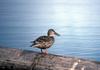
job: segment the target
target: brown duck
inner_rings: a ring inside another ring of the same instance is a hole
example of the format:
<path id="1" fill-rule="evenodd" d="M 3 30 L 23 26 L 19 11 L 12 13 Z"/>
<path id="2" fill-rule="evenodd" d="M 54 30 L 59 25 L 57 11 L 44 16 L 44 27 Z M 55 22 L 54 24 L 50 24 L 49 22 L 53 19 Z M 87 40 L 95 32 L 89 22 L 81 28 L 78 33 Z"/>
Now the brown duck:
<path id="1" fill-rule="evenodd" d="M 55 40 L 54 37 L 55 35 L 59 36 L 61 36 L 52 29 L 49 29 L 47 33 L 47 36 L 41 36 L 36 39 L 36 40 L 30 42 L 32 43 L 31 47 L 35 47 L 41 49 L 41 53 L 43 53 L 47 54 L 47 52 L 48 54 L 47 49 L 52 46 Z M 43 48 L 45 51 L 46 52 L 43 52 Z"/>

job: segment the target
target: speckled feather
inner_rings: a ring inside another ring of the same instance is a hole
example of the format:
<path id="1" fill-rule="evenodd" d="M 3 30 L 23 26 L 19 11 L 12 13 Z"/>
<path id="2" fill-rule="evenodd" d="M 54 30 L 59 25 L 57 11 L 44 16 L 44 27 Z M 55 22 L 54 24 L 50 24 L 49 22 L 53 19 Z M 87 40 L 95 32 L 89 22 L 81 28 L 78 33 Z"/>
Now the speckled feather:
<path id="1" fill-rule="evenodd" d="M 34 41 L 31 42 L 34 43 L 30 46 L 34 46 L 41 49 L 45 49 L 51 47 L 54 42 L 54 37 L 46 36 L 41 36 Z"/>

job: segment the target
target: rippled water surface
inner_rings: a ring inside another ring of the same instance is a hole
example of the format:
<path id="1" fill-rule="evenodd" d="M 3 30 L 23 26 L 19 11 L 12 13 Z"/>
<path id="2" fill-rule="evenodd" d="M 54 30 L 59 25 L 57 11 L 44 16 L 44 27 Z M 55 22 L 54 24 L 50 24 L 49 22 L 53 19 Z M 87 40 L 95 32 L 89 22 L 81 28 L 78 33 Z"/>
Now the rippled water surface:
<path id="1" fill-rule="evenodd" d="M 40 52 L 40 50 L 36 48 L 34 48 L 28 47 L 31 45 L 30 41 L 34 40 L 38 37 L 42 35 L 46 35 L 49 28 L 52 28 L 62 36 L 54 38 L 56 39 L 54 45 L 50 48 L 48 49 L 49 53 L 50 53 L 67 56 L 73 56 L 88 59 L 99 61 L 100 61 L 100 1 L 98 0 L 57 0 L 16 0 L 6 0 L 8 1 L 3 0 L 1 1 L 0 2 L 0 45 L 10 47 L 18 48 L 23 49 L 32 50 Z"/>

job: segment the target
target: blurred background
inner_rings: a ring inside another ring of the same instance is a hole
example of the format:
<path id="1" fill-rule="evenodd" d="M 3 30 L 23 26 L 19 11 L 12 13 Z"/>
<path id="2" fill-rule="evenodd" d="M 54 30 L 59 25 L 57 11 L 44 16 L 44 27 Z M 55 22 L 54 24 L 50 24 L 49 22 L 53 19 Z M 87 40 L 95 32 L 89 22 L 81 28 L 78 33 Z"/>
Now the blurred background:
<path id="1" fill-rule="evenodd" d="M 56 39 L 54 44 L 51 48 L 47 49 L 49 50 L 49 53 L 60 55 L 69 56 L 73 56 L 88 59 L 93 60 L 100 61 L 100 20 L 100 0 L 0 0 L 0 45 L 6 47 L 19 48 L 19 49 L 36 51 L 40 52 L 40 50 L 39 49 L 30 47 L 31 44 L 30 41 L 34 40 L 38 37 L 42 35 L 46 35 L 48 30 L 48 29 L 52 28 L 61 35 L 60 37 L 56 37 Z"/>

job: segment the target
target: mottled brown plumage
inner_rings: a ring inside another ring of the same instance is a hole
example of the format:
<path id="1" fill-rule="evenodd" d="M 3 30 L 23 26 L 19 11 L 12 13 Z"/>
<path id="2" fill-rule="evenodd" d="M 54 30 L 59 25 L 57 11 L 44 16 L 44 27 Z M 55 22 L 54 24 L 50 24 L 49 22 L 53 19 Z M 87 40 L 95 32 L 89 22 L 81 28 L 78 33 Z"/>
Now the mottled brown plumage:
<path id="1" fill-rule="evenodd" d="M 58 35 L 58 36 L 60 35 L 53 30 L 54 29 L 49 29 L 47 34 L 49 35 L 45 36 L 41 36 L 34 41 L 30 42 L 32 43 L 31 48 L 33 46 L 42 50 L 40 51 L 43 53 L 42 49 L 46 49 L 45 53 L 47 54 L 47 48 L 51 47 L 53 44 L 55 40 L 54 39 L 54 35 Z"/>
<path id="2" fill-rule="evenodd" d="M 41 49 L 45 49 L 50 47 L 50 45 L 51 47 L 54 42 L 54 37 L 46 36 L 40 36 L 40 37 L 36 39 L 36 40 L 31 43 L 34 43 L 30 46 L 34 46 Z"/>

